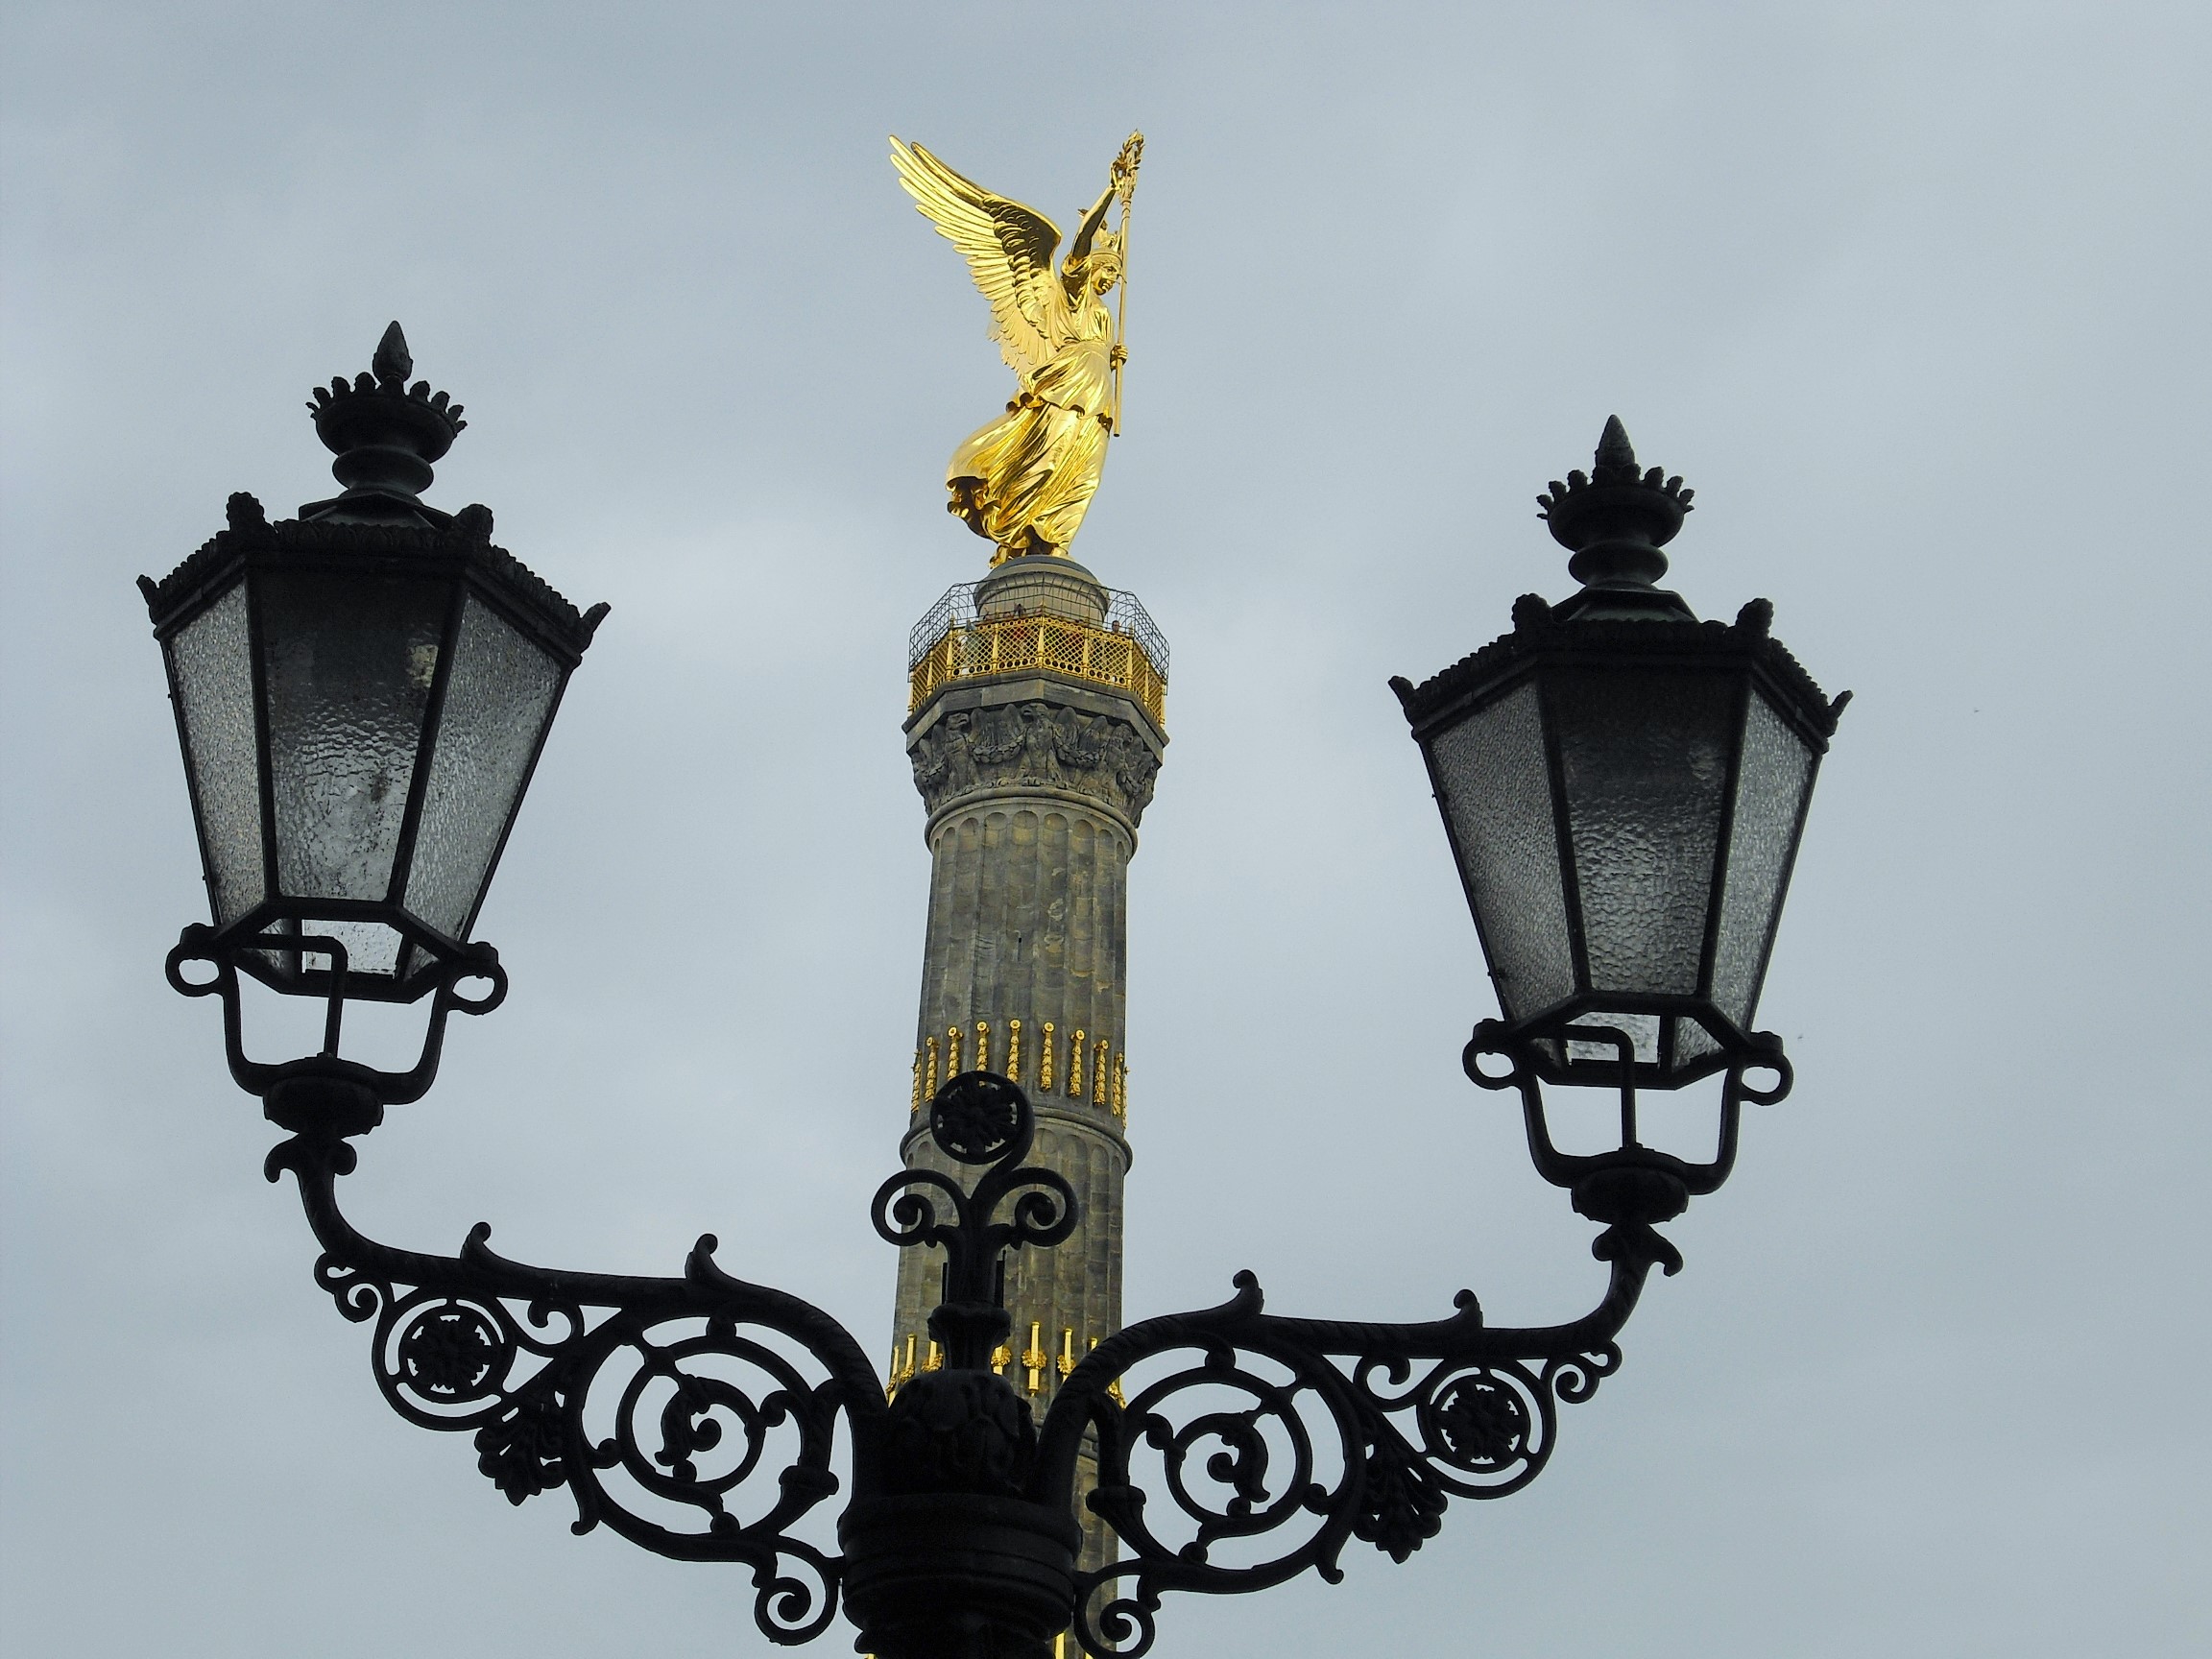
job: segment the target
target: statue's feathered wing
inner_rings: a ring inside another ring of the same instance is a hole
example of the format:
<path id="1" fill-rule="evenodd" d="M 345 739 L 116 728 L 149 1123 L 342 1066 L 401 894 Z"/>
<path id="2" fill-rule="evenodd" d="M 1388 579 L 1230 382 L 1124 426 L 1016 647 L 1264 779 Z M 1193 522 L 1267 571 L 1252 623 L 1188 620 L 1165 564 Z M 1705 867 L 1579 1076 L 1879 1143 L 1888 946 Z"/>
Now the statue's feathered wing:
<path id="1" fill-rule="evenodd" d="M 1008 366 L 1024 374 L 1042 366 L 1051 356 L 1046 330 L 1046 303 L 1061 232 L 1049 220 L 1027 206 L 987 191 L 950 169 L 922 146 L 907 144 L 893 136 L 890 149 L 902 184 L 942 234 L 957 246 L 993 312 L 993 334 Z"/>

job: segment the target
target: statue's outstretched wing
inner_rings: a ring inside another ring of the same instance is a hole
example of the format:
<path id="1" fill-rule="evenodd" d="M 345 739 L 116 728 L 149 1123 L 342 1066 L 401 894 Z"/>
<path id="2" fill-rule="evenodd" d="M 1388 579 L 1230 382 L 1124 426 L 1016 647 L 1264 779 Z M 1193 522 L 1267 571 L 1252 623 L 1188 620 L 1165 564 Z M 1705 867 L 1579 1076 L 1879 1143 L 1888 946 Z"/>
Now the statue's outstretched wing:
<path id="1" fill-rule="evenodd" d="M 986 190 L 950 169 L 923 147 L 891 138 L 892 158 L 905 189 L 915 198 L 918 207 L 965 256 L 976 284 L 993 307 L 993 333 L 1009 367 L 1025 373 L 1042 366 L 1051 355 L 1046 332 L 1046 291 L 1054 276 L 1054 258 L 1062 234 L 1056 226 L 1033 209 Z"/>

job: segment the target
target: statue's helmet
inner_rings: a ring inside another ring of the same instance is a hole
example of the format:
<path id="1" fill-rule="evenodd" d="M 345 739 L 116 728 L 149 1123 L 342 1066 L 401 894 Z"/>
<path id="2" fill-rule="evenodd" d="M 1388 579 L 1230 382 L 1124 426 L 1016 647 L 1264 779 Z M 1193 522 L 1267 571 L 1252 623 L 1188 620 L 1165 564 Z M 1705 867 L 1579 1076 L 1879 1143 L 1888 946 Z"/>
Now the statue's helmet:
<path id="1" fill-rule="evenodd" d="M 1124 272 L 1123 244 L 1119 234 L 1102 228 L 1094 234 L 1089 252 L 1080 260 L 1070 257 L 1067 269 L 1071 279 L 1092 280 L 1102 272 L 1110 272 L 1113 280 L 1118 280 Z"/>

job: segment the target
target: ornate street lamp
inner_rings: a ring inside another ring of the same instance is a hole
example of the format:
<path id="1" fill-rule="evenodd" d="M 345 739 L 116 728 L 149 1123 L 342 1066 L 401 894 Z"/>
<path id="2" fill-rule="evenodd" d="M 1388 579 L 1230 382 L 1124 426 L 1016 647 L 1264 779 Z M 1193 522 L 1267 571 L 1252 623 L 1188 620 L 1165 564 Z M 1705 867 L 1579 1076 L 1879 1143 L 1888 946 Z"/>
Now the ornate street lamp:
<path id="1" fill-rule="evenodd" d="M 1849 692 L 1830 702 L 1770 632 L 1771 603 L 1753 599 L 1731 626 L 1698 621 L 1678 595 L 1655 588 L 1694 494 L 1657 468 L 1643 473 L 1618 418 L 1607 421 L 1589 476 L 1577 470 L 1538 499 L 1583 589 L 1556 607 L 1531 593 L 1514 605 L 1514 630 L 1420 686 L 1392 681 L 1425 756 L 1504 1018 L 1480 1023 L 1465 1053 L 1466 1071 L 1480 1087 L 1521 1090 L 1532 1156 L 1544 1177 L 1574 1191 L 1576 1210 L 1594 1219 L 1637 1225 L 1669 1218 L 1725 1179 L 1735 1156 L 1741 1102 L 1780 1100 L 1791 1076 L 1778 1037 L 1750 1029 L 1817 767 Z M 1671 1089 L 1724 1072 L 1718 1154 L 1694 1165 L 1638 1142 L 1636 1088 Z M 1604 1155 L 1569 1157 L 1552 1145 L 1541 1100 L 1541 1082 L 1619 1086 L 1622 1144 Z M 1490 1054 L 1509 1063 L 1503 1073 L 1481 1066 Z"/>
<path id="2" fill-rule="evenodd" d="M 566 681 L 608 608 L 582 614 L 491 541 L 493 515 L 479 505 L 449 516 L 418 499 L 465 421 L 445 393 L 405 384 L 413 366 L 397 322 L 374 352 L 373 373 L 315 389 L 314 422 L 345 492 L 273 526 L 251 494 L 229 497 L 228 526 L 160 583 L 139 579 L 165 654 L 214 923 L 187 930 L 169 965 L 179 989 L 207 991 L 242 971 L 281 992 L 324 997 L 329 1005 L 323 1054 L 275 1071 L 247 1063 L 239 1042 L 234 987 L 225 992 L 231 1063 L 242 1086 L 259 1094 L 285 1075 L 353 1074 L 333 1066 L 348 998 L 408 1002 L 436 996 L 423 1063 L 405 1078 L 373 1080 L 385 1102 L 414 1100 L 430 1085 L 446 1013 L 490 1011 L 506 986 L 492 948 L 466 942 Z M 218 981 L 189 986 L 178 975 L 194 959 L 213 964 Z"/>
<path id="3" fill-rule="evenodd" d="M 1594 1247 L 1612 1278 L 1592 1312 L 1551 1328 L 1493 1329 L 1465 1292 L 1447 1318 L 1404 1326 L 1272 1316 L 1249 1273 L 1221 1307 L 1139 1321 L 1075 1362 L 1041 1421 L 988 1363 L 1010 1331 L 993 1279 L 1006 1252 L 1054 1247 L 1076 1226 L 1076 1194 L 1061 1174 L 1025 1165 L 1035 1116 L 1021 1088 L 989 1070 L 955 1075 L 928 1102 L 928 1133 L 967 1178 L 909 1167 L 880 1186 L 871 1211 L 882 1238 L 946 1251 L 944 1295 L 929 1323 L 947 1363 L 887 1390 L 853 1337 L 810 1304 L 726 1274 L 702 1238 L 677 1278 L 637 1278 L 534 1268 L 494 1256 L 480 1224 L 454 1257 L 387 1247 L 356 1232 L 334 1199 L 358 1137 L 430 1086 L 447 1013 L 489 1011 L 506 989 L 494 953 L 468 935 L 564 686 L 606 608 L 581 614 L 496 547 L 482 507 L 449 517 L 418 499 L 462 421 L 413 372 L 396 324 L 367 375 L 318 392 L 314 417 L 345 493 L 273 525 L 250 496 L 231 496 L 228 526 L 146 595 L 166 655 L 214 920 L 187 927 L 168 965 L 178 990 L 221 998 L 232 1075 L 288 1133 L 266 1166 L 295 1175 L 322 1252 L 314 1275 L 347 1318 L 372 1327 L 373 1373 L 410 1423 L 471 1435 L 480 1469 L 515 1503 L 565 1486 L 582 1531 L 603 1525 L 665 1556 L 750 1564 L 759 1628 L 783 1645 L 820 1635 L 842 1604 L 878 1659 L 1044 1655 L 1064 1629 L 1092 1653 L 1146 1651 L 1165 1592 L 1255 1591 L 1312 1569 L 1333 1581 L 1353 1538 L 1403 1560 L 1437 1532 L 1451 1499 L 1504 1497 L 1536 1478 L 1554 1449 L 1557 1404 L 1586 1401 L 1621 1361 L 1616 1340 L 1653 1264 L 1681 1265 L 1654 1226 L 1727 1175 L 1742 1101 L 1778 1099 L 1790 1078 L 1778 1040 L 1750 1026 L 1815 767 L 1838 713 L 1767 634 L 1764 600 L 1722 628 L 1654 588 L 1690 493 L 1637 466 L 1616 421 L 1595 466 L 1543 499 L 1584 589 L 1560 606 L 1524 598 L 1512 633 L 1418 688 L 1395 682 L 1428 762 L 1501 999 L 1467 1049 L 1477 1083 L 1521 1090 L 1537 1167 L 1604 1227 Z M 1634 1092 L 1722 1074 L 1720 1153 L 1694 1166 L 1638 1142 Z M 328 1005 L 323 1051 L 275 1065 L 248 1061 L 240 1037 L 241 974 Z M 340 1056 L 345 1003 L 428 998 L 433 1009 L 418 1065 L 387 1073 Z M 1559 1154 L 1543 1120 L 1543 1083 L 1620 1089 L 1622 1145 L 1596 1157 Z M 1099 1473 L 1087 1503 L 1118 1534 L 1118 1559 L 1079 1571 L 1075 1468 L 1088 1444 Z M 840 1486 L 832 1456 L 842 1428 L 852 1486 L 831 1547 L 803 1529 Z"/>

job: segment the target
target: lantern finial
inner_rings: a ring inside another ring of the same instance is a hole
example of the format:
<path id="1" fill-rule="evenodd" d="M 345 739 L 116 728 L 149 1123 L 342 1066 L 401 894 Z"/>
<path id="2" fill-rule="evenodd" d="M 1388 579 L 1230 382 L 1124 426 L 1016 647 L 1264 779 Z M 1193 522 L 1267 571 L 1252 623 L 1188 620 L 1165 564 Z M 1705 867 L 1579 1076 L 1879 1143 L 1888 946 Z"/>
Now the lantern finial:
<path id="1" fill-rule="evenodd" d="M 1634 450 L 1618 415 L 1610 415 L 1604 427 L 1594 457 L 1594 469 L 1599 479 L 1603 481 L 1608 473 L 1620 473 L 1624 469 L 1632 478 L 1637 465 Z"/>
<path id="2" fill-rule="evenodd" d="M 310 408 L 320 439 L 335 455 L 331 471 L 346 488 L 341 496 L 301 506 L 302 519 L 439 527 L 450 522 L 449 516 L 421 503 L 420 494 L 435 478 L 431 464 L 443 456 L 465 425 L 460 403 L 450 403 L 446 392 L 432 392 L 427 381 L 406 382 L 415 368 L 402 327 L 396 320 L 387 327 L 373 356 L 372 371 L 349 381 L 342 375 L 316 389 Z"/>
<path id="3" fill-rule="evenodd" d="M 1553 539 L 1574 552 L 1569 571 L 1589 589 L 1602 589 L 1613 596 L 1649 594 L 1669 567 L 1661 548 L 1679 531 L 1695 493 L 1656 467 L 1642 472 L 1623 422 L 1614 415 L 1608 418 L 1595 454 L 1592 472 L 1571 471 L 1563 484 L 1555 479 L 1538 499 Z M 1680 611 L 1680 602 L 1670 597 L 1669 612 Z M 1634 601 L 1647 609 L 1649 601 Z"/>
<path id="4" fill-rule="evenodd" d="M 381 339 L 372 361 L 372 369 L 380 384 L 387 386 L 404 383 L 413 371 L 413 361 L 409 352 L 401 325 L 395 319 L 388 326 Z"/>

